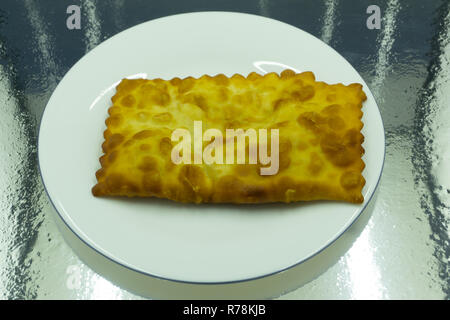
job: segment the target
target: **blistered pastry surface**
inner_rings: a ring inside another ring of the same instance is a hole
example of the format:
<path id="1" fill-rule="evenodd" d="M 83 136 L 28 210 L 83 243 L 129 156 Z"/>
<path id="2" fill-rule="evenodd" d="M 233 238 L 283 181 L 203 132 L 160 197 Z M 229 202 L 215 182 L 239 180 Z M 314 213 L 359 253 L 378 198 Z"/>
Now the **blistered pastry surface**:
<path id="1" fill-rule="evenodd" d="M 91 191 L 96 196 L 160 197 L 183 202 L 227 202 L 238 203 L 285 202 L 315 200 L 337 200 L 360 203 L 364 200 L 361 192 L 365 182 L 362 172 L 364 168 L 362 143 L 364 138 L 361 132 L 362 105 L 366 97 L 360 84 L 328 84 L 316 81 L 312 72 L 297 73 L 287 70 L 280 74 L 270 73 L 262 76 L 253 72 L 246 77 L 236 74 L 229 78 L 221 74 L 212 77 L 206 75 L 197 79 L 193 78 L 163 80 L 125 79 L 117 86 L 106 122 L 105 140 L 102 146 L 104 154 L 100 159 L 101 167 L 96 174 L 98 182 Z M 193 136 L 194 121 L 202 121 L 203 129 L 216 128 L 225 133 L 226 129 L 238 128 L 247 129 L 279 129 L 279 171 L 276 175 L 264 176 L 260 174 L 260 164 L 174 164 L 171 159 L 171 150 L 176 143 L 171 141 L 171 134 L 177 128 L 187 128 Z"/>

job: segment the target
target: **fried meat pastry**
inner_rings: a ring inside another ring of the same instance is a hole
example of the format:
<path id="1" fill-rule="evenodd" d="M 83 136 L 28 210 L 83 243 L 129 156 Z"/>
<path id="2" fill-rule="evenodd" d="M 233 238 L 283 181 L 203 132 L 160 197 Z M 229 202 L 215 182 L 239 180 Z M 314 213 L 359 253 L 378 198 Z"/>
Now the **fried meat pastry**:
<path id="1" fill-rule="evenodd" d="M 362 103 L 367 99 L 361 84 L 328 84 L 316 81 L 313 72 L 296 73 L 287 69 L 280 74 L 269 73 L 263 76 L 252 72 L 247 77 L 237 74 L 230 77 L 220 74 L 212 77 L 207 75 L 197 78 L 174 78 L 170 80 L 123 79 L 117 87 L 106 121 L 105 140 L 102 146 L 104 154 L 100 157 L 101 168 L 96 173 L 98 183 L 92 189 L 93 196 L 155 197 L 165 198 L 181 202 L 243 203 L 286 202 L 316 200 L 335 200 L 356 203 L 363 203 L 362 189 L 366 181 L 362 174 L 365 164 L 361 158 L 364 152 L 362 145 L 364 138 L 361 133 Z M 184 128 L 193 134 L 194 121 L 202 121 L 204 129 L 215 128 L 225 132 L 229 128 L 279 129 L 279 169 L 275 175 L 261 175 L 262 162 L 239 164 L 175 164 L 171 159 L 171 152 L 176 142 L 171 141 L 171 133 L 178 128 Z"/>

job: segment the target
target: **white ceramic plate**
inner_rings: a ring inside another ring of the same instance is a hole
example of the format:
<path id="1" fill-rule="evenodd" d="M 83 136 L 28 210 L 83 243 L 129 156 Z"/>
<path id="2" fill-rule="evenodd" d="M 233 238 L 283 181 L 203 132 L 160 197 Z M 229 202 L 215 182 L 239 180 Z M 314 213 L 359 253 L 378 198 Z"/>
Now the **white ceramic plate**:
<path id="1" fill-rule="evenodd" d="M 84 56 L 66 75 L 55 90 L 44 112 L 39 135 L 39 161 L 43 180 L 49 196 L 62 219 L 75 234 L 96 251 L 124 266 L 152 276 L 181 281 L 206 283 L 229 282 L 251 279 L 275 273 L 302 262 L 331 244 L 351 225 L 365 207 L 373 194 L 381 174 L 384 156 L 384 130 L 377 105 L 367 85 L 347 61 L 330 47 L 308 33 L 286 24 L 262 17 L 244 14 L 221 12 L 205 12 L 176 15 L 147 22 L 129 29 L 109 39 Z M 94 173 L 98 168 L 108 107 L 117 82 L 124 77 L 169 78 L 223 73 L 229 76 L 235 73 L 282 71 L 285 67 L 300 71 L 313 70 L 318 80 L 330 83 L 362 83 L 368 98 L 364 105 L 363 127 L 366 168 L 363 173 L 367 182 L 363 190 L 365 202 L 361 205 L 332 202 L 256 205 L 187 205 L 156 199 L 100 199 L 92 196 L 91 189 L 96 182 Z"/>

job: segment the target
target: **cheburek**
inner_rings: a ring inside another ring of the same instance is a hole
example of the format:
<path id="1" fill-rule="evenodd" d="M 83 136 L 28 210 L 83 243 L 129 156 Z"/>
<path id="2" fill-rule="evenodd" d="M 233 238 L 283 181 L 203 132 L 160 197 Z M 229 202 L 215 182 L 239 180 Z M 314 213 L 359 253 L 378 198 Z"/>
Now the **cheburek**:
<path id="1" fill-rule="evenodd" d="M 357 203 L 363 202 L 362 188 L 366 182 L 362 174 L 365 164 L 361 158 L 364 152 L 362 145 L 364 138 L 361 132 L 362 104 L 366 97 L 361 85 L 356 83 L 348 85 L 317 82 L 312 72 L 297 73 L 287 69 L 280 74 L 270 73 L 263 76 L 252 72 L 246 77 L 238 74 L 228 77 L 224 75 L 178 78 L 169 80 L 123 79 L 117 87 L 106 121 L 107 128 L 104 132 L 103 155 L 100 159 L 101 169 L 96 172 L 98 182 L 92 189 L 93 196 L 159 197 L 182 202 L 208 203 L 242 203 L 287 202 L 317 200 L 335 200 Z M 201 120 L 204 128 L 216 128 L 224 132 L 228 128 L 279 128 L 279 170 L 277 174 L 261 176 L 259 169 L 263 164 L 174 164 L 171 159 L 171 150 L 176 143 L 171 141 L 171 133 L 178 128 L 185 128 L 193 132 L 193 122 Z"/>

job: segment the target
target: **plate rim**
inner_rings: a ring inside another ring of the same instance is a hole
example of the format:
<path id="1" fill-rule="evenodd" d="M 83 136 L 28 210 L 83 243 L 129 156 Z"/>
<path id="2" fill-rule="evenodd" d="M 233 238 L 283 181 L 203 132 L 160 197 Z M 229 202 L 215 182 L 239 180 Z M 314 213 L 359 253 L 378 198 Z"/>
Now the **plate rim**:
<path id="1" fill-rule="evenodd" d="M 85 54 L 73 64 L 60 80 L 51 95 L 41 116 L 39 126 L 37 143 L 38 149 L 38 168 L 42 183 L 46 194 L 57 214 L 70 231 L 90 249 L 104 257 L 110 261 L 134 272 L 157 279 L 170 281 L 180 283 L 206 285 L 235 284 L 259 279 L 272 276 L 286 271 L 295 267 L 313 258 L 334 244 L 360 217 L 374 196 L 381 180 L 385 162 L 386 154 L 385 128 L 382 116 L 375 97 L 372 93 L 369 86 L 360 74 L 347 59 L 331 46 L 326 43 L 319 38 L 304 30 L 283 21 L 255 14 L 241 12 L 225 11 L 194 11 L 164 16 L 139 23 L 121 31 L 100 43 L 94 48 Z M 153 274 L 125 264 L 116 260 L 92 245 L 77 233 L 61 214 L 50 195 L 43 175 L 41 163 L 41 132 L 44 116 L 56 90 L 72 70 L 86 58 L 89 54 L 121 34 L 137 27 L 154 22 L 159 20 L 175 18 L 180 16 L 195 15 L 207 15 L 210 14 L 218 14 L 247 16 L 273 22 L 279 23 L 294 29 L 300 30 L 309 36 L 320 41 L 346 61 L 351 68 L 360 76 L 370 93 L 376 106 L 380 120 L 382 129 L 383 155 L 379 173 L 372 192 L 349 224 L 345 227 L 323 246 L 318 250 L 311 254 L 301 259 L 295 263 L 281 269 L 261 275 L 234 280 L 220 281 L 197 281 L 176 279 Z"/>

